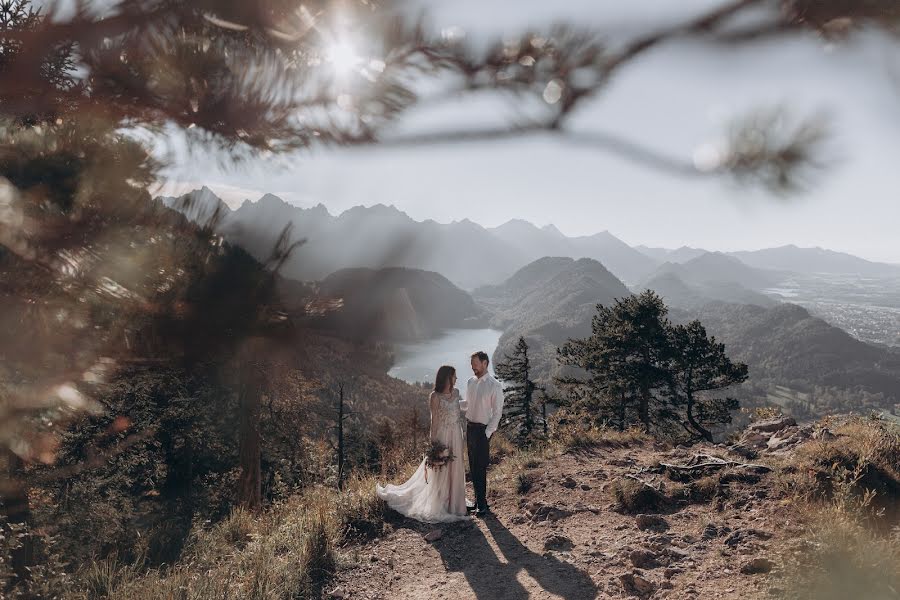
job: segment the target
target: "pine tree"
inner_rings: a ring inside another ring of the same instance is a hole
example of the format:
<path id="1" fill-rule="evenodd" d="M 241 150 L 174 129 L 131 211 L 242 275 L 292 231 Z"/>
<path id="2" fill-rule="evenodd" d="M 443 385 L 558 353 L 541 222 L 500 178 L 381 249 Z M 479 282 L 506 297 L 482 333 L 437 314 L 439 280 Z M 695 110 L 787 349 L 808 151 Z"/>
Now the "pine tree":
<path id="1" fill-rule="evenodd" d="M 738 409 L 738 400 L 729 397 L 721 398 L 710 397 L 707 393 L 725 389 L 744 382 L 748 377 L 748 368 L 746 364 L 732 362 L 726 354 L 724 344 L 717 343 L 715 337 L 708 337 L 705 328 L 696 320 L 686 325 L 677 325 L 671 329 L 672 355 L 672 398 L 680 423 L 692 437 L 699 437 L 709 441 L 713 439 L 709 426 L 731 423 L 731 411 Z"/>
<path id="2" fill-rule="evenodd" d="M 598 422 L 612 424 L 620 429 L 639 424 L 645 431 L 672 437 L 683 437 L 685 431 L 690 439 L 712 439 L 710 427 L 731 422 L 731 414 L 738 406 L 736 399 L 711 397 L 709 393 L 739 384 L 747 379 L 747 365 L 733 363 L 725 353 L 724 345 L 709 337 L 699 321 L 673 327 L 667 319 L 667 308 L 659 296 L 649 291 L 620 300 L 611 307 L 600 306 L 592 322 L 592 334 L 586 338 L 570 340 L 557 352 L 562 365 L 581 369 L 587 377 L 567 376 L 556 380 L 567 391 L 574 407 Z"/>
<path id="3" fill-rule="evenodd" d="M 495 373 L 505 383 L 504 392 L 504 424 L 511 425 L 516 428 L 516 439 L 521 444 L 526 443 L 531 437 L 537 424 L 544 422 L 543 415 L 538 414 L 534 399 L 534 393 L 538 388 L 531 378 L 531 367 L 528 355 L 528 345 L 524 338 L 520 336 L 512 355 L 505 355 L 505 361 L 498 363 L 495 367 Z"/>
<path id="4" fill-rule="evenodd" d="M 598 306 L 598 311 L 592 321 L 592 334 L 587 338 L 571 340 L 558 350 L 558 358 L 563 365 L 579 368 L 588 373 L 588 379 L 573 377 L 562 377 L 556 381 L 568 391 L 572 402 L 586 407 L 597 420 L 615 424 L 620 429 L 639 423 L 646 432 L 653 428 L 653 406 L 659 390 L 665 387 L 667 380 L 666 362 L 669 354 L 667 308 L 659 296 L 649 290 L 640 295 L 627 297 L 618 301 L 611 307 Z"/>

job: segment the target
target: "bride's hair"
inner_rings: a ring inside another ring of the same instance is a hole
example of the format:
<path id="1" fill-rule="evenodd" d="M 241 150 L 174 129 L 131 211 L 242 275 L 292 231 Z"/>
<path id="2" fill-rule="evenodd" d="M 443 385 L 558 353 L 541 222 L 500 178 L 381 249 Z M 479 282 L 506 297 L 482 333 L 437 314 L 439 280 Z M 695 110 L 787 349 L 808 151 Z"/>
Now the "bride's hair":
<path id="1" fill-rule="evenodd" d="M 434 387 L 434 391 L 440 393 L 444 392 L 453 375 L 454 375 L 456 371 L 454 367 L 446 365 L 440 367 L 436 375 Z"/>

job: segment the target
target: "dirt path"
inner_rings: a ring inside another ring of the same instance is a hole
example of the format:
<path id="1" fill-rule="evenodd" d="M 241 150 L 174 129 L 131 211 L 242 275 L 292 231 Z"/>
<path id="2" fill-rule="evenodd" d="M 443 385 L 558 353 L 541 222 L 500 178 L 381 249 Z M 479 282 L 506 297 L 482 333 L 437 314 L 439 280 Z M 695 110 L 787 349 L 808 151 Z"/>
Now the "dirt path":
<path id="1" fill-rule="evenodd" d="M 712 502 L 680 505 L 664 514 L 641 517 L 617 513 L 605 488 L 616 478 L 663 459 L 685 460 L 688 451 L 676 450 L 663 455 L 643 447 L 560 456 L 527 470 L 534 483 L 526 494 L 515 493 L 514 474 L 494 476 L 490 486 L 495 517 L 440 527 L 442 537 L 430 543 L 423 537 L 436 528 L 398 517 L 386 536 L 351 550 L 354 565 L 340 573 L 331 597 L 381 599 L 509 599 L 538 598 L 576 600 L 595 598 L 744 599 L 762 597 L 773 584 L 770 574 L 745 574 L 753 560 L 760 571 L 768 571 L 773 547 L 797 531 L 790 510 L 772 499 L 767 479 L 752 485 L 730 484 Z M 723 454 L 723 448 L 690 449 Z"/>

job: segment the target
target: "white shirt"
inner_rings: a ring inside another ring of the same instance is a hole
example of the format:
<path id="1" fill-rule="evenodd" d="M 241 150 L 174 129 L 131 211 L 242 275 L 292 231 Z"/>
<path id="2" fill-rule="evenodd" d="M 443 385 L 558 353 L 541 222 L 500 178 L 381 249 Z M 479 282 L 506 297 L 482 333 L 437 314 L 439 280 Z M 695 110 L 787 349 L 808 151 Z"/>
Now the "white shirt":
<path id="1" fill-rule="evenodd" d="M 472 376 L 467 383 L 466 398 L 460 402 L 460 409 L 465 412 L 467 421 L 486 425 L 485 433 L 488 438 L 497 430 L 502 414 L 504 402 L 502 384 L 488 373 L 479 378 Z"/>

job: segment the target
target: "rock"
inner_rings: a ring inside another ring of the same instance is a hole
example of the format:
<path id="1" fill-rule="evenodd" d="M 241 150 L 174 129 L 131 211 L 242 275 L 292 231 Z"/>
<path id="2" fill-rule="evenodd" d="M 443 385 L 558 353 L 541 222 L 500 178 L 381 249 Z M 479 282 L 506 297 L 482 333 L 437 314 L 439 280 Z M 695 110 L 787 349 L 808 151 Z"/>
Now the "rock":
<path id="1" fill-rule="evenodd" d="M 799 442 L 792 437 L 782 437 L 780 433 L 769 439 L 766 445 L 767 448 L 772 451 L 778 451 L 795 445 Z"/>
<path id="2" fill-rule="evenodd" d="M 757 450 L 747 444 L 743 443 L 739 443 L 731 446 L 730 449 L 733 452 L 745 458 L 749 459 L 753 459 L 757 458 L 758 454 Z"/>
<path id="3" fill-rule="evenodd" d="M 570 476 L 566 476 L 559 481 L 559 484 L 563 487 L 569 489 L 573 489 L 577 486 L 577 482 Z"/>
<path id="4" fill-rule="evenodd" d="M 671 547 L 666 550 L 666 555 L 671 562 L 678 562 L 690 558 L 691 554 L 688 552 L 677 548 Z"/>
<path id="5" fill-rule="evenodd" d="M 740 569 L 741 573 L 750 575 L 755 574 L 761 574 L 768 573 L 775 567 L 775 563 L 768 559 L 764 558 L 756 558 L 743 565 Z"/>
<path id="6" fill-rule="evenodd" d="M 640 514 L 635 517 L 635 522 L 638 528 L 643 531 L 649 530 L 658 532 L 662 532 L 669 529 L 669 524 L 665 519 L 656 515 Z"/>
<path id="7" fill-rule="evenodd" d="M 638 574 L 632 573 L 627 573 L 618 577 L 625 592 L 631 595 L 646 598 L 653 594 L 656 589 L 654 584 Z"/>
<path id="8" fill-rule="evenodd" d="M 814 432 L 812 436 L 814 439 L 826 441 L 836 439 L 838 436 L 833 433 L 827 428 L 824 427 L 819 430 Z"/>
<path id="9" fill-rule="evenodd" d="M 544 550 L 563 551 L 569 551 L 574 548 L 574 544 L 571 539 L 561 535 L 553 535 L 545 540 L 544 546 Z"/>
<path id="10" fill-rule="evenodd" d="M 584 491 L 588 491 L 592 489 L 590 485 L 584 484 L 583 484 L 579 487 Z"/>
<path id="11" fill-rule="evenodd" d="M 634 567 L 644 569 L 652 569 L 660 566 L 655 553 L 645 550 L 634 550 L 629 555 L 629 559 L 634 566 Z"/>
<path id="12" fill-rule="evenodd" d="M 750 424 L 747 430 L 753 432 L 761 432 L 772 433 L 780 431 L 788 427 L 796 426 L 796 420 L 791 417 L 784 416 L 776 418 L 763 420 Z"/>
<path id="13" fill-rule="evenodd" d="M 683 572 L 683 570 L 679 568 L 674 568 L 670 567 L 665 569 L 663 573 L 666 579 L 670 579 L 679 574 Z"/>
<path id="14" fill-rule="evenodd" d="M 426 542 L 433 542 L 441 539 L 442 535 L 442 530 L 436 529 L 429 532 L 423 537 Z"/>
<path id="15" fill-rule="evenodd" d="M 733 548 L 736 547 L 745 540 L 746 536 L 745 532 L 739 530 L 731 533 L 724 541 L 725 545 Z"/>
<path id="16" fill-rule="evenodd" d="M 575 513 L 568 510 L 550 505 L 546 505 L 539 503 L 535 503 L 526 508 L 530 514 L 531 521 L 541 522 L 546 521 L 555 522 L 568 517 Z"/>
<path id="17" fill-rule="evenodd" d="M 717 538 L 728 534 L 732 531 L 730 527 L 726 526 L 718 526 L 712 523 L 708 523 L 704 530 L 703 534 L 703 538 L 709 540 Z"/>
<path id="18" fill-rule="evenodd" d="M 759 447 L 764 446 L 770 435 L 766 435 L 762 433 L 753 431 L 746 431 L 739 442 L 755 447 Z"/>

